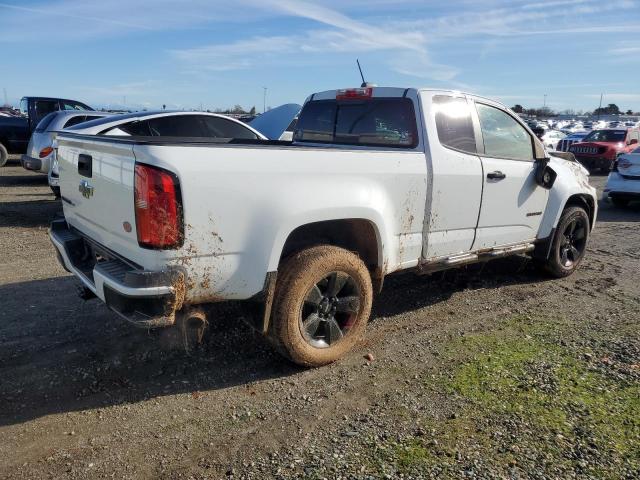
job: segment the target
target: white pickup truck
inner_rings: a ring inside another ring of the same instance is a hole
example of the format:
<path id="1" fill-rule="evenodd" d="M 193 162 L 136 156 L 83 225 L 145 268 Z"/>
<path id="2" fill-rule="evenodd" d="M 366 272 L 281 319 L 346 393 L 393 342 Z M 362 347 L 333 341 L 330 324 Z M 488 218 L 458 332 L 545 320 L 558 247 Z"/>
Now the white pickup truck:
<path id="1" fill-rule="evenodd" d="M 586 170 L 570 158 L 549 157 L 543 145 L 513 111 L 488 99 L 450 90 L 367 87 L 314 93 L 304 102 L 292 143 L 262 140 L 125 137 L 102 137 L 61 132 L 58 137 L 60 183 L 65 219 L 52 223 L 50 235 L 63 265 L 81 280 L 87 294 L 97 296 L 122 317 L 144 327 L 179 325 L 188 341 L 198 340 L 208 321 L 198 306 L 228 300 L 249 300 L 261 308 L 256 325 L 291 361 L 313 367 L 334 361 L 351 349 L 366 329 L 374 292 L 381 289 L 386 274 L 407 269 L 428 273 L 515 254 L 529 254 L 555 277 L 570 275 L 582 261 L 597 212 L 596 190 L 589 184 Z"/>

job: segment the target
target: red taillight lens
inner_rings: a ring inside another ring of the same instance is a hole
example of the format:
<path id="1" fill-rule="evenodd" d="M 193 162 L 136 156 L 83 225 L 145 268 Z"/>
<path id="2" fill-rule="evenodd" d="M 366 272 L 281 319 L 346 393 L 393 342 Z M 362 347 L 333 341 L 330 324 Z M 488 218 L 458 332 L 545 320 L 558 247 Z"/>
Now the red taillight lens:
<path id="1" fill-rule="evenodd" d="M 39 153 L 39 158 L 44 158 L 51 154 L 53 152 L 53 148 L 51 147 L 44 147 Z"/>
<path id="2" fill-rule="evenodd" d="M 135 164 L 135 191 L 134 195 L 137 235 L 139 245 L 146 248 L 163 249 L 175 248 L 181 245 L 183 237 L 181 203 L 180 193 L 176 176 L 162 169 L 141 164 Z"/>
<path id="3" fill-rule="evenodd" d="M 372 97 L 373 92 L 373 88 L 369 87 L 362 88 L 358 88 L 348 89 L 339 90 L 336 94 L 336 100 L 364 99 L 368 99 Z"/>

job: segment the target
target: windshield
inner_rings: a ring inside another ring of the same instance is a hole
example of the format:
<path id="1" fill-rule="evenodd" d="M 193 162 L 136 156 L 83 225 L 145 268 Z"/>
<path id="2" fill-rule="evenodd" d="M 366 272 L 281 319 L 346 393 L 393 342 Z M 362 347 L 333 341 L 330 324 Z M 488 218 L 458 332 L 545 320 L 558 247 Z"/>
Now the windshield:
<path id="1" fill-rule="evenodd" d="M 617 142 L 624 141 L 627 133 L 625 130 L 597 130 L 592 132 L 584 138 L 585 142 L 591 141 L 596 142 Z"/>

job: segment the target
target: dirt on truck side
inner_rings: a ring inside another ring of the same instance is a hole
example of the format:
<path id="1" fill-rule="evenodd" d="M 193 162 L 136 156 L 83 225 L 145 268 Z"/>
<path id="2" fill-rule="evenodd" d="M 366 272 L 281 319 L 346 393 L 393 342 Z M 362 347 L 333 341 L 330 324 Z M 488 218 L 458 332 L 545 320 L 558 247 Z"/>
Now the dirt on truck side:
<path id="1" fill-rule="evenodd" d="M 245 325 L 241 304 L 217 304 L 211 314 L 211 335 L 204 347 L 188 356 L 169 334 L 135 329 L 94 299 L 86 303 L 76 295 L 76 281 L 58 265 L 46 228 L 62 207 L 48 189 L 46 177 L 27 172 L 13 162 L 0 173 L 0 478 L 169 478 L 430 478 L 637 478 L 640 470 L 640 291 L 640 203 L 621 210 L 603 204 L 583 265 L 573 276 L 558 281 L 545 278 L 522 256 L 429 276 L 406 274 L 387 277 L 382 293 L 375 298 L 367 335 L 347 358 L 325 367 L 309 370 L 296 367 L 273 352 L 262 337 Z M 601 190 L 607 177 L 593 175 L 590 180 Z"/>

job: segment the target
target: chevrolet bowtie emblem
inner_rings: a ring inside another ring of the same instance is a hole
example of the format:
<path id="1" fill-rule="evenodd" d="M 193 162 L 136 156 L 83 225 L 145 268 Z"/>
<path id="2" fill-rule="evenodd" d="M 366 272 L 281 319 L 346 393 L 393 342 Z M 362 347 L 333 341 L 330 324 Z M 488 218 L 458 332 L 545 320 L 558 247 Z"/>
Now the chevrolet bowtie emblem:
<path id="1" fill-rule="evenodd" d="M 79 190 L 83 197 L 87 198 L 87 199 L 93 196 L 94 191 L 94 187 L 86 180 L 82 180 L 79 185 Z"/>

